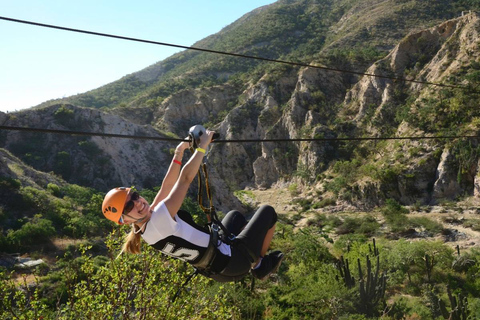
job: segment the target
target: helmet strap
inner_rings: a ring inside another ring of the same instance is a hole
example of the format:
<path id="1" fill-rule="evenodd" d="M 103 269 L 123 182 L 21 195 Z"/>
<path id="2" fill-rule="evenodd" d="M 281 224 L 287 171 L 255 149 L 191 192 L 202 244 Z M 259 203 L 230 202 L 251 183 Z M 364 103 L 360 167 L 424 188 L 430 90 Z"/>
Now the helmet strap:
<path id="1" fill-rule="evenodd" d="M 143 231 L 141 230 L 144 229 L 144 228 L 148 222 L 149 220 L 146 221 L 146 222 L 142 224 L 142 226 L 137 229 L 139 230 L 135 230 L 135 227 L 134 228 L 134 234 L 137 234 Z M 134 222 L 134 227 L 135 225 L 136 227 L 136 223 L 141 222 L 146 219 L 146 217 L 142 217 L 144 218 L 139 219 Z"/>

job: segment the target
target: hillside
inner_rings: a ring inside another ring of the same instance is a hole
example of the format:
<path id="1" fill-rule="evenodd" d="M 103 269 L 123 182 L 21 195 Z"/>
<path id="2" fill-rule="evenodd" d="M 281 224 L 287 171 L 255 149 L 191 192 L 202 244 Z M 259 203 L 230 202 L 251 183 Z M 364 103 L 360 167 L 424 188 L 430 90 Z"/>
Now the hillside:
<path id="1" fill-rule="evenodd" d="M 443 21 L 460 16 L 462 11 L 478 8 L 479 4 L 475 0 L 433 1 L 397 0 L 393 1 L 377 0 L 360 1 L 342 0 L 293 1 L 281 0 L 275 3 L 250 12 L 217 33 L 195 43 L 193 47 L 278 59 L 292 60 L 305 63 L 318 62 L 363 71 L 380 56 L 388 52 L 408 33 L 435 25 Z M 250 80 L 256 81 L 268 70 L 276 67 L 250 60 L 193 51 L 183 51 L 138 72 L 128 75 L 117 81 L 92 91 L 62 100 L 52 101 L 45 104 L 66 102 L 81 106 L 100 108 L 124 107 L 145 108 L 150 112 L 158 108 L 162 100 L 180 89 L 202 87 L 226 83 L 244 83 Z"/>
<path id="2" fill-rule="evenodd" d="M 185 51 L 159 63 L 162 72 L 155 73 L 155 65 L 128 77 L 149 85 L 129 101 L 128 91 L 114 93 L 126 99 L 117 107 L 88 108 L 62 102 L 2 117 L 3 125 L 20 125 L 111 132 L 159 134 L 183 137 L 191 125 L 200 123 L 217 130 L 224 139 L 329 138 L 368 136 L 397 136 L 459 133 L 475 135 L 478 93 L 465 90 L 421 85 L 316 69 L 267 64 L 220 57 L 214 60 L 211 55 Z M 245 49 L 258 50 L 273 47 L 264 40 L 292 42 L 287 46 L 272 46 L 279 50 L 270 56 L 326 64 L 344 69 L 364 70 L 368 73 L 472 87 L 479 83 L 478 15 L 470 13 L 427 29 L 418 29 L 422 25 L 430 25 L 466 4 L 462 2 L 437 3 L 428 11 L 424 2 L 398 1 L 335 1 L 318 3 L 306 1 L 281 1 L 248 14 L 218 33 L 198 42 L 214 49 L 253 53 Z M 297 179 L 322 194 L 321 199 L 363 207 L 381 205 L 386 199 L 393 198 L 405 204 L 435 202 L 446 197 L 450 199 L 475 192 L 476 177 L 477 141 L 417 141 L 344 143 L 330 142 L 223 144 L 214 145 L 210 157 L 212 182 L 219 208 L 225 210 L 238 204 L 231 192 L 246 188 L 267 188 Z M 142 188 L 158 185 L 165 168 L 161 167 L 150 175 L 149 168 L 155 168 L 158 159 L 152 155 L 167 157 L 172 144 L 137 143 L 130 141 L 62 137 L 58 140 L 37 136 L 33 140 L 29 135 L 3 132 L 2 145 L 39 170 L 58 173 L 71 182 L 107 190 L 112 184 L 135 185 Z M 360 30 L 345 32 L 345 28 L 362 17 L 367 4 L 390 18 L 379 25 L 379 14 L 361 23 L 397 31 L 390 36 L 370 37 Z M 95 92 L 107 99 L 107 89 L 121 84 L 121 80 Z M 84 105 L 79 99 L 90 99 L 89 93 L 65 100 Z M 402 29 L 389 22 L 414 19 Z M 142 163 L 135 177 L 131 175 L 134 164 L 132 158 Z M 321 29 L 329 35 L 321 41 L 317 39 Z M 227 67 L 222 63 L 232 60 L 237 64 Z M 342 50 L 334 49 L 337 43 L 342 43 Z M 51 149 L 47 157 L 38 154 Z M 359 36 L 363 44 L 357 52 Z M 233 73 L 227 77 L 221 70 Z M 301 49 L 308 43 L 309 51 Z M 87 107 L 98 107 L 94 102 Z M 323 58 L 316 60 L 317 52 Z M 132 82 L 132 88 L 141 88 Z"/>

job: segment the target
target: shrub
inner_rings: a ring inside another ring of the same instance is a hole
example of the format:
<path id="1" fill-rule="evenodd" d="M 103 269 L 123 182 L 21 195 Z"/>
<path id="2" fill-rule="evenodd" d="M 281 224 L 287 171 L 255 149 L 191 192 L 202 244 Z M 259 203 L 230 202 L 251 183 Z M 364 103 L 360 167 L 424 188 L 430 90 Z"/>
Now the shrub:
<path id="1" fill-rule="evenodd" d="M 111 319 L 121 318 L 126 319 L 230 319 L 239 313 L 237 308 L 227 305 L 225 290 L 221 287 L 215 287 L 206 277 L 197 277 L 189 283 L 189 288 L 182 291 L 179 301 L 172 302 L 173 297 L 185 279 L 187 273 L 191 270 L 184 267 L 182 262 L 160 257 L 160 254 L 150 247 L 145 248 L 142 255 L 125 255 L 118 259 L 92 258 L 88 252 L 89 248 L 84 246 L 81 251 L 81 256 L 74 260 L 63 262 L 64 270 L 49 277 L 49 287 L 28 287 L 18 290 L 17 284 L 4 273 L 0 271 L 0 299 L 5 318 L 38 319 L 97 319 L 100 314 L 102 318 Z M 121 240 L 119 231 L 107 241 L 111 256 L 114 255 Z M 52 294 L 59 294 L 56 304 L 40 299 L 41 290 L 52 290 Z"/>
<path id="2" fill-rule="evenodd" d="M 443 229 L 443 225 L 438 222 L 437 222 L 426 217 L 415 217 L 409 219 L 409 223 L 414 227 L 423 227 L 429 233 L 434 235 L 440 233 Z"/>
<path id="3" fill-rule="evenodd" d="M 58 185 L 51 183 L 50 182 L 47 186 L 47 190 L 53 195 L 56 197 L 60 197 L 61 196 L 60 187 Z"/>
<path id="4" fill-rule="evenodd" d="M 297 198 L 292 201 L 293 204 L 297 204 L 301 206 L 301 211 L 303 212 L 309 210 L 311 207 L 312 200 L 308 199 L 301 198 Z"/>
<path id="5" fill-rule="evenodd" d="M 69 125 L 73 125 L 75 116 L 74 111 L 70 109 L 65 105 L 61 105 L 54 113 L 54 117 L 57 123 L 60 124 L 67 126 Z"/>
<path id="6" fill-rule="evenodd" d="M 292 196 L 295 196 L 299 194 L 298 187 L 299 186 L 295 183 L 293 183 L 289 185 L 288 188 L 289 191 Z"/>
<path id="7" fill-rule="evenodd" d="M 346 217 L 348 218 L 345 218 L 342 224 L 336 229 L 336 233 L 340 235 L 351 233 L 356 233 L 354 232 L 358 229 L 362 222 L 361 220 L 362 219 Z"/>
<path id="8" fill-rule="evenodd" d="M 385 216 L 391 215 L 404 214 L 408 213 L 408 209 L 407 209 L 399 204 L 396 200 L 392 199 L 388 199 L 385 201 L 385 205 L 381 210 L 382 214 Z"/>
<path id="9" fill-rule="evenodd" d="M 325 182 L 325 190 L 333 192 L 336 196 L 338 196 L 341 190 L 346 187 L 348 186 L 348 182 L 346 178 L 342 176 L 338 176 L 337 178 L 336 176 L 333 180 Z"/>
<path id="10" fill-rule="evenodd" d="M 327 198 L 325 199 L 324 199 L 319 202 L 314 203 L 312 206 L 313 209 L 318 209 L 323 208 L 327 206 L 331 206 L 336 205 L 336 200 L 332 198 Z"/>
<path id="11" fill-rule="evenodd" d="M 410 224 L 405 214 L 408 213 L 408 209 L 407 209 L 402 206 L 396 201 L 393 199 L 387 199 L 385 206 L 381 208 L 381 212 L 385 218 L 392 232 L 402 232 L 409 228 L 410 228 Z"/>
<path id="12" fill-rule="evenodd" d="M 368 216 L 364 218 L 361 224 L 357 230 L 356 229 L 355 233 L 363 234 L 367 236 L 373 236 L 376 232 L 379 229 L 380 225 L 376 220 L 374 217 Z"/>
<path id="13" fill-rule="evenodd" d="M 26 223 L 18 230 L 14 231 L 10 231 L 7 235 L 7 241 L 14 247 L 13 250 L 18 250 L 18 247 L 20 247 L 46 241 L 57 233 L 50 220 L 43 219 L 41 215 L 35 215 L 35 217 L 30 221 Z"/>

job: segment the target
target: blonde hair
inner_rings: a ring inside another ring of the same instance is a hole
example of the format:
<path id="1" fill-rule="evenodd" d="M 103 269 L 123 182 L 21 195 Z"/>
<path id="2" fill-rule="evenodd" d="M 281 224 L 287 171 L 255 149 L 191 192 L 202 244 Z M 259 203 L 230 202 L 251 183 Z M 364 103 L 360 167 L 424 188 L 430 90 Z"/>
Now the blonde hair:
<path id="1" fill-rule="evenodd" d="M 124 252 L 130 253 L 133 254 L 137 254 L 141 253 L 141 233 L 137 232 L 136 234 L 136 227 L 133 223 L 132 225 L 132 229 L 129 234 L 125 237 L 125 241 L 122 247 L 122 249 L 119 255 L 119 256 Z"/>

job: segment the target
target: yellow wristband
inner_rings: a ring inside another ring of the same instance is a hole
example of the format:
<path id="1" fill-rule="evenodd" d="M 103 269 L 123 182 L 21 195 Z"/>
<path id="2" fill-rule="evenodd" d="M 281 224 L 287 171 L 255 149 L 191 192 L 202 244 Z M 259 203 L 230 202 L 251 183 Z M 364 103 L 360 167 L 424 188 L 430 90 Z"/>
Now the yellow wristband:
<path id="1" fill-rule="evenodd" d="M 202 153 L 205 154 L 206 152 L 206 150 L 202 148 L 199 147 L 195 149 L 197 150 L 197 151 Z"/>

